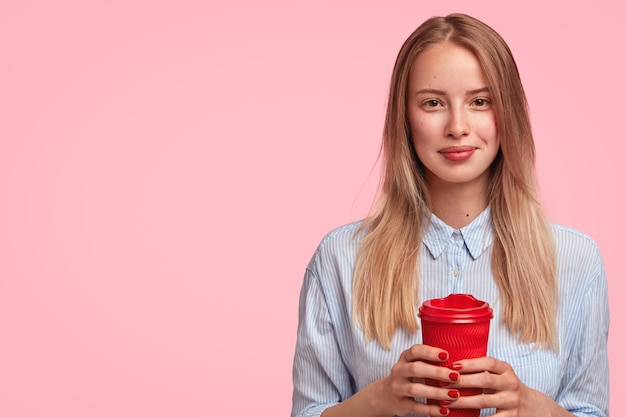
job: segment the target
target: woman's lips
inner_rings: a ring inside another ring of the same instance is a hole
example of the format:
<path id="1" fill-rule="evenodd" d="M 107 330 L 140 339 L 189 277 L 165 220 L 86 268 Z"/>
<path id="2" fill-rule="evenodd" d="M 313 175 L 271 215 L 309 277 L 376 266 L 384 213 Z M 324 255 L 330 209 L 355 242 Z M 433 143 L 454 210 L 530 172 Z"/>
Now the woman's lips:
<path id="1" fill-rule="evenodd" d="M 453 161 L 462 161 L 470 158 L 476 149 L 475 147 L 469 146 L 456 146 L 445 148 L 439 151 L 446 159 Z"/>

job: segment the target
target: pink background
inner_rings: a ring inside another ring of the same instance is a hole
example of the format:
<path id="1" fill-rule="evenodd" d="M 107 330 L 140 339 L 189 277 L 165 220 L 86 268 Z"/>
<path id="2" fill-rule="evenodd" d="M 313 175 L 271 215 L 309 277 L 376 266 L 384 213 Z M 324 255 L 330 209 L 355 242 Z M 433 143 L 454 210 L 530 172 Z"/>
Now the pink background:
<path id="1" fill-rule="evenodd" d="M 552 219 L 579 229 L 593 237 L 602 249 L 609 277 L 612 322 L 610 344 L 613 415 L 625 413 L 626 403 L 619 374 L 626 372 L 625 342 L 622 333 L 626 305 L 617 298 L 626 289 L 619 263 L 624 234 L 625 120 L 624 42 L 626 31 L 618 1 L 578 2 L 518 2 L 318 1 L 314 2 L 240 1 L 225 5 L 196 1 L 38 1 L 2 1 L 0 18 L 0 416 L 143 416 L 288 415 L 291 403 L 291 364 L 295 340 L 298 295 L 304 268 L 322 236 L 333 227 L 362 217 L 370 204 L 377 181 L 376 161 L 391 67 L 401 43 L 417 25 L 430 16 L 462 11 L 483 19 L 503 35 L 516 56 L 530 102 L 538 150 L 538 169 L 544 203 Z"/>

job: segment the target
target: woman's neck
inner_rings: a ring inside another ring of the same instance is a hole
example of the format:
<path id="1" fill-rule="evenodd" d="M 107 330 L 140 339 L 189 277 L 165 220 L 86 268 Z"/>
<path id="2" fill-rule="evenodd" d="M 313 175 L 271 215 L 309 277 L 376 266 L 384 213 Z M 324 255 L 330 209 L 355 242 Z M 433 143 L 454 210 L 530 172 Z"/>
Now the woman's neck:
<path id="1" fill-rule="evenodd" d="M 432 208 L 432 212 L 446 224 L 455 229 L 459 229 L 471 223 L 488 205 L 487 193 L 487 189 L 486 185 L 448 184 L 444 186 L 439 184 L 436 186 L 431 186 L 430 189 Z"/>

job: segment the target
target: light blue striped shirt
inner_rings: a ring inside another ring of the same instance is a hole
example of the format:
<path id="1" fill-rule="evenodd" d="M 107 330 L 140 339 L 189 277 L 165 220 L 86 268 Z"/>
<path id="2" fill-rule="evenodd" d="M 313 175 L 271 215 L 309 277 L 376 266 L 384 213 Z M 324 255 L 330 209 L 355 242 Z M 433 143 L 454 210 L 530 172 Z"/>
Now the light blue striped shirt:
<path id="1" fill-rule="evenodd" d="M 576 416 L 608 416 L 609 388 L 607 342 L 609 319 L 606 275 L 602 259 L 597 246 L 590 238 L 575 230 L 558 225 L 552 225 L 556 243 L 559 290 L 558 329 L 560 347 L 558 352 L 536 348 L 528 344 L 520 344 L 500 321 L 501 309 L 498 292 L 491 270 L 491 251 L 494 237 L 488 208 L 470 224 L 459 230 L 453 229 L 434 216 L 424 237 L 420 255 L 420 296 L 422 300 L 444 297 L 452 293 L 468 293 L 489 303 L 494 311 L 489 338 L 488 355 L 510 363 L 523 383 L 544 393 Z M 292 417 L 319 416 L 325 409 L 346 399 L 365 386 L 388 375 L 402 352 L 412 345 L 421 343 L 421 333 L 409 334 L 403 330 L 397 331 L 392 341 L 392 348 L 388 351 L 375 342 L 366 344 L 361 330 L 352 323 L 352 276 L 360 240 L 354 235 L 361 223 L 357 222 L 337 228 L 325 236 L 307 267 L 300 296 L 299 321 L 293 372 L 294 387 Z M 480 416 L 492 415 L 496 410 L 483 409 Z"/>

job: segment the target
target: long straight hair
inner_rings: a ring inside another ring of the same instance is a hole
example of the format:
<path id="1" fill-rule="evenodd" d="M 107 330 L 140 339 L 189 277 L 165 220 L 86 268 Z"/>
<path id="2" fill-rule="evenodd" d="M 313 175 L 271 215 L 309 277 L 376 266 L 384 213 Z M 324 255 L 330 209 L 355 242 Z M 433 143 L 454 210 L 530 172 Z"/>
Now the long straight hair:
<path id="1" fill-rule="evenodd" d="M 545 347 L 557 348 L 556 317 L 557 293 L 555 248 L 549 224 L 538 201 L 535 171 L 535 151 L 526 98 L 516 64 L 509 48 L 497 32 L 477 19 L 461 14 L 452 14 L 445 17 L 435 17 L 426 21 L 411 34 L 400 49 L 392 75 L 382 143 L 383 165 L 381 194 L 371 215 L 366 218 L 360 230 L 364 234 L 355 265 L 353 301 L 353 313 L 367 340 L 376 340 L 389 349 L 393 335 L 399 327 L 413 333 L 418 330 L 416 306 L 419 302 L 419 279 L 418 257 L 423 232 L 429 221 L 430 198 L 423 167 L 413 148 L 406 108 L 407 87 L 412 64 L 420 53 L 439 43 L 450 42 L 473 52 L 480 64 L 491 92 L 495 112 L 500 149 L 491 167 L 488 198 L 495 235 L 492 253 L 492 269 L 502 302 L 502 320 L 521 342 L 533 342 Z"/>

